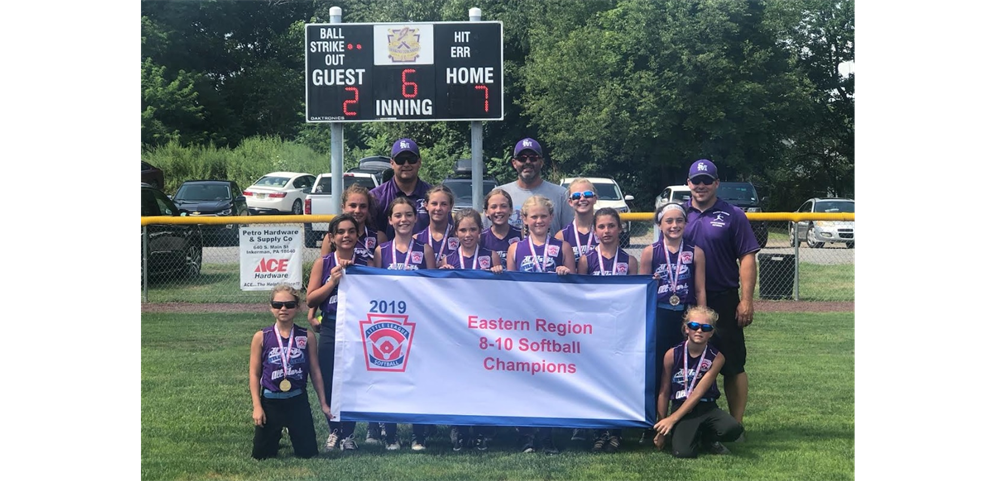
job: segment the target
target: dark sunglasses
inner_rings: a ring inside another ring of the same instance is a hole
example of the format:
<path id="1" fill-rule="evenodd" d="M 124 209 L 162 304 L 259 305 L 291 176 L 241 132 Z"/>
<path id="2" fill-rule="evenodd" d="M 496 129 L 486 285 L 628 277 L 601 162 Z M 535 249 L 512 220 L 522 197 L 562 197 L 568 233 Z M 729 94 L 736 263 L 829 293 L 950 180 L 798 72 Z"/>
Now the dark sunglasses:
<path id="1" fill-rule="evenodd" d="M 704 176 L 701 176 L 690 179 L 690 180 L 693 185 L 705 184 L 706 185 L 711 185 L 714 183 L 714 179 L 710 177 Z"/>
<path id="2" fill-rule="evenodd" d="M 271 308 L 279 310 L 285 307 L 288 309 L 295 309 L 298 305 L 298 301 L 271 301 Z"/>
<path id="3" fill-rule="evenodd" d="M 524 163 L 535 163 L 539 162 L 542 158 L 537 155 L 521 155 L 515 159 L 519 161 L 519 162 Z"/>
<path id="4" fill-rule="evenodd" d="M 582 197 L 588 199 L 593 198 L 596 194 L 591 191 L 585 191 L 583 192 L 578 192 L 572 193 L 569 197 L 570 200 L 578 200 Z"/>
<path id="5" fill-rule="evenodd" d="M 714 327 L 709 324 L 703 324 L 696 322 L 691 322 L 687 323 L 687 326 L 690 331 L 696 331 L 700 329 L 704 332 L 709 332 L 713 331 Z"/>
<path id="6" fill-rule="evenodd" d="M 402 157 L 398 157 L 392 160 L 398 165 L 413 164 L 418 163 L 420 159 L 418 157 L 408 156 L 404 156 Z"/>

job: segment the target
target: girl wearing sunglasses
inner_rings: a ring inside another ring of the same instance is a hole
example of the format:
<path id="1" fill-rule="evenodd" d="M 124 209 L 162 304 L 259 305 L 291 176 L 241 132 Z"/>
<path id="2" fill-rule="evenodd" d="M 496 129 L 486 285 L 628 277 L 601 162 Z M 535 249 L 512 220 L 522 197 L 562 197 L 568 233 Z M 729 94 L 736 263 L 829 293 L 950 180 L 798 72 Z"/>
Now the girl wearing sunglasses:
<path id="1" fill-rule="evenodd" d="M 594 231 L 594 206 L 598 199 L 594 185 L 587 178 L 577 178 L 570 183 L 567 190 L 567 202 L 574 212 L 574 220 L 556 234 L 555 238 L 559 240 L 566 240 L 571 243 L 574 255 L 575 263 L 579 263 L 594 246 L 598 244 L 599 240 Z"/>
<path id="2" fill-rule="evenodd" d="M 672 455 L 682 458 L 694 458 L 702 450 L 716 454 L 729 454 L 728 449 L 720 443 L 736 440 L 744 430 L 743 426 L 716 404 L 720 394 L 715 380 L 725 361 L 724 356 L 713 346 L 709 345 L 718 316 L 711 308 L 696 305 L 688 310 L 683 328 L 687 336 L 685 341 L 667 351 L 663 361 L 664 383 L 659 392 L 657 403 L 657 416 L 662 419 L 653 426 L 657 433 L 653 443 L 662 451 L 669 439 Z M 668 404 L 671 408 L 667 416 Z"/>
<path id="3" fill-rule="evenodd" d="M 309 375 L 321 406 L 321 410 L 329 420 L 332 416 L 326 397 L 316 351 L 314 334 L 307 330 L 294 324 L 294 319 L 299 310 L 300 297 L 297 290 L 286 284 L 279 284 L 271 290 L 270 309 L 276 321 L 274 325 L 256 332 L 251 341 L 249 368 L 249 385 L 253 408 L 254 433 L 252 457 L 258 459 L 276 457 L 283 428 L 287 427 L 296 458 L 309 458 L 318 454 L 315 432 L 306 387 Z"/>
<path id="4" fill-rule="evenodd" d="M 495 188 L 484 197 L 485 214 L 491 225 L 488 229 L 484 230 L 481 236 L 480 245 L 498 254 L 502 266 L 506 265 L 507 254 L 510 244 L 522 239 L 522 230 L 518 227 L 511 225 L 509 221 L 512 211 L 513 202 L 509 193 L 503 189 Z"/>
<path id="5" fill-rule="evenodd" d="M 681 324 L 688 308 L 695 305 L 706 306 L 705 279 L 705 256 L 702 249 L 689 242 L 683 237 L 687 216 L 682 204 L 671 202 L 657 208 L 654 217 L 661 233 L 659 240 L 643 249 L 640 260 L 640 275 L 649 275 L 658 280 L 656 319 L 656 390 L 660 389 L 662 370 L 661 360 L 666 350 L 684 340 Z M 646 443 L 655 433 L 649 429 L 642 434 L 641 443 Z"/>
<path id="6" fill-rule="evenodd" d="M 639 262 L 620 248 L 621 219 L 618 212 L 614 208 L 606 207 L 597 210 L 593 215 L 594 223 L 592 237 L 595 233 L 600 242 L 582 257 L 577 271 L 581 274 L 606 276 L 623 275 L 636 275 L 639 271 Z M 592 452 L 616 453 L 621 446 L 622 429 L 608 429 L 596 431 Z M 571 440 L 584 440 L 583 430 L 575 429 Z"/>
<path id="7" fill-rule="evenodd" d="M 329 224 L 328 233 L 330 252 L 315 262 L 311 270 L 306 297 L 308 306 L 319 310 L 321 321 L 315 332 L 321 332 L 318 347 L 319 364 L 322 377 L 325 382 L 325 397 L 330 400 L 334 368 L 336 317 L 339 284 L 345 273 L 345 269 L 351 265 L 368 265 L 368 260 L 357 245 L 362 224 L 351 214 L 342 214 L 335 217 Z M 329 434 L 325 446 L 326 452 L 337 449 L 354 451 L 357 447 L 353 438 L 356 422 L 341 422 L 328 420 Z"/>
<path id="8" fill-rule="evenodd" d="M 393 239 L 378 246 L 374 254 L 373 266 L 390 270 L 407 270 L 434 269 L 438 266 L 431 245 L 422 243 L 414 238 L 413 230 L 417 222 L 416 206 L 413 201 L 406 197 L 397 197 L 389 205 L 387 210 L 388 222 L 396 234 Z M 384 442 L 387 450 L 399 450 L 400 446 L 397 436 L 397 423 L 383 423 Z M 420 451 L 425 449 L 427 425 L 414 424 L 411 450 Z"/>

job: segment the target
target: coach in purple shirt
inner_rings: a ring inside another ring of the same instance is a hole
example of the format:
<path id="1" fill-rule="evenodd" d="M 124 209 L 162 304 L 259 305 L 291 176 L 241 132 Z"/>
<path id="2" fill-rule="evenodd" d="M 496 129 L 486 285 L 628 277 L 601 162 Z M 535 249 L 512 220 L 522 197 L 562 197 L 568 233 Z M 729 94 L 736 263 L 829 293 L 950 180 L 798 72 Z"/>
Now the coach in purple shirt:
<path id="1" fill-rule="evenodd" d="M 687 225 L 684 236 L 704 251 L 706 262 L 706 281 L 707 305 L 720 314 L 712 341 L 727 360 L 722 370 L 724 390 L 730 414 L 742 424 L 747 398 L 748 384 L 745 370 L 746 350 L 743 329 L 752 323 L 754 315 L 753 299 L 757 276 L 756 254 L 760 248 L 745 213 L 739 208 L 717 197 L 719 182 L 715 163 L 702 158 L 691 165 L 687 183 L 691 191 L 691 199 L 685 203 L 687 214 Z M 741 286 L 743 295 L 741 300 L 738 290 Z"/>
<path id="2" fill-rule="evenodd" d="M 378 229 L 386 233 L 388 240 L 393 239 L 395 235 L 393 228 L 387 223 L 387 210 L 391 202 L 398 197 L 408 197 L 413 201 L 416 207 L 417 222 L 413 231 L 417 233 L 429 226 L 430 218 L 425 206 L 426 202 L 425 198 L 432 185 L 418 178 L 421 165 L 421 158 L 417 144 L 411 139 L 403 138 L 396 141 L 393 145 L 391 153 L 391 164 L 394 174 L 390 180 L 369 191 L 376 201 L 375 217 Z"/>

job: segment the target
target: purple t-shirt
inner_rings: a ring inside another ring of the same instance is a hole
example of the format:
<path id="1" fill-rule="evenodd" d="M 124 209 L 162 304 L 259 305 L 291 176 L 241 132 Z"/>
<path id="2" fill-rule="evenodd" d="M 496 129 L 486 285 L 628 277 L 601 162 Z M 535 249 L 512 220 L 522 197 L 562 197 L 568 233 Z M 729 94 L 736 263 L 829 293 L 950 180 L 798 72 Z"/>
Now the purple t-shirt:
<path id="1" fill-rule="evenodd" d="M 291 382 L 291 390 L 305 388 L 309 371 L 307 344 L 307 329 L 294 325 L 290 339 L 282 338 L 283 349 L 282 352 L 276 338 L 278 334 L 273 325 L 263 329 L 261 387 L 274 392 L 281 392 L 278 385 L 285 377 Z M 289 358 L 287 362 L 286 376 L 284 372 L 284 367 L 281 352 L 285 357 L 287 348 L 289 351 Z"/>
<path id="2" fill-rule="evenodd" d="M 391 202 L 398 197 L 408 197 L 415 203 L 417 222 L 412 232 L 419 232 L 427 227 L 430 222 L 430 216 L 425 206 L 426 202 L 425 198 L 428 191 L 433 186 L 419 179 L 411 195 L 405 194 L 397 185 L 396 180 L 392 179 L 369 191 L 376 201 L 375 214 L 374 218 L 378 229 L 385 232 L 389 241 L 395 237 L 394 229 L 388 223 L 387 210 Z"/>
<path id="3" fill-rule="evenodd" d="M 582 274 L 606 276 L 619 275 L 629 275 L 629 256 L 624 250 L 620 249 L 614 259 L 609 259 L 601 255 L 600 249 L 595 245 L 585 254 L 587 261 L 587 272 Z M 602 263 L 605 269 L 602 272 Z"/>
<path id="4" fill-rule="evenodd" d="M 409 251 L 404 253 L 398 251 L 394 248 L 393 241 L 389 241 L 380 245 L 381 253 L 381 264 L 383 268 L 390 270 L 412 270 L 427 269 L 427 263 L 424 249 L 426 245 L 412 238 L 413 242 Z"/>
<path id="5" fill-rule="evenodd" d="M 684 305 L 688 304 L 692 305 L 696 304 L 694 259 L 695 253 L 695 245 L 685 240 L 682 250 L 678 253 L 671 254 L 666 248 L 662 240 L 653 243 L 653 254 L 651 262 L 651 273 L 659 276 L 657 294 L 658 306 L 675 310 L 678 306 L 672 306 L 668 300 L 675 292 L 681 300 L 679 307 L 683 309 Z M 677 271 L 676 282 L 672 277 L 673 271 Z M 672 286 L 676 283 L 676 291 L 672 293 Z"/>
<path id="6" fill-rule="evenodd" d="M 327 319 L 331 324 L 336 316 L 337 302 L 338 286 L 336 286 L 330 295 L 320 306 L 323 317 L 322 322 L 323 328 Z M 322 286 L 330 281 L 331 269 L 337 265 L 337 258 L 334 251 L 331 253 L 322 257 Z M 360 251 L 357 245 L 355 252 L 354 264 L 362 266 L 369 265 L 368 260 Z M 332 325 L 331 329 L 334 329 L 334 325 Z"/>
<path id="7" fill-rule="evenodd" d="M 431 246 L 436 256 L 436 264 L 441 266 L 441 260 L 455 250 L 458 249 L 460 244 L 455 232 L 455 228 L 451 222 L 448 227 L 448 234 L 438 241 L 435 241 L 430 232 L 428 227 L 414 235 L 414 239 L 420 242 Z"/>
<path id="8" fill-rule="evenodd" d="M 509 228 L 508 234 L 502 239 L 497 237 L 490 227 L 481 234 L 480 243 L 481 246 L 498 253 L 502 263 L 502 265 L 506 265 L 507 253 L 511 243 L 520 241 L 522 237 L 522 233 L 521 229 L 512 225 Z"/>
<path id="9" fill-rule="evenodd" d="M 572 222 L 560 231 L 564 240 L 571 244 L 575 258 L 575 263 L 579 262 L 580 256 L 586 256 L 590 250 L 595 250 L 595 247 L 599 244 L 599 240 L 595 234 L 592 226 L 591 230 L 587 234 L 581 233 L 575 229 L 575 224 Z"/>
<path id="10" fill-rule="evenodd" d="M 516 259 L 515 270 L 523 272 L 540 272 L 555 273 L 556 267 L 563 265 L 563 242 L 550 236 L 548 244 L 531 247 L 532 243 L 531 238 L 527 237 L 519 242 L 516 247 L 515 258 Z M 542 268 L 538 267 L 540 262 L 543 264 Z M 533 247 L 536 255 L 532 255 Z"/>
<path id="11" fill-rule="evenodd" d="M 748 253 L 759 251 L 760 247 L 744 212 L 739 208 L 717 197 L 715 204 L 703 213 L 691 206 L 691 202 L 687 201 L 684 205 L 687 211 L 688 219 L 684 237 L 702 249 L 707 260 L 706 277 L 706 291 L 721 291 L 739 288 L 739 270 L 738 259 Z"/>
<path id="12" fill-rule="evenodd" d="M 362 257 L 366 258 L 367 263 L 362 265 L 369 265 L 372 261 L 375 249 L 378 244 L 377 231 L 369 226 L 364 226 L 363 232 L 359 238 L 355 248 L 357 258 Z"/>
<path id="13" fill-rule="evenodd" d="M 464 269 L 469 270 L 474 268 L 476 258 L 476 269 L 487 270 L 492 269 L 492 251 L 483 247 L 478 245 L 479 248 L 475 259 L 473 256 L 468 257 L 462 256 L 461 249 L 458 248 L 449 253 L 446 257 L 446 262 L 455 269 Z M 462 259 L 462 265 L 465 267 L 461 267 L 461 257 Z"/>
<path id="14" fill-rule="evenodd" d="M 684 367 L 684 353 L 688 341 L 684 341 L 674 347 L 673 353 L 674 357 L 673 362 L 672 376 L 670 380 L 670 400 L 683 402 L 690 396 L 690 392 L 685 392 L 685 380 L 689 391 L 692 391 L 697 388 L 697 384 L 705 375 L 711 367 L 714 360 L 718 354 L 718 350 L 710 344 L 706 346 L 705 351 L 697 357 L 689 357 L 687 361 L 687 372 Z M 717 383 L 713 381 L 701 400 L 706 402 L 718 400 L 720 396 Z M 693 376 L 695 386 L 691 387 L 692 379 L 685 379 Z M 699 369 L 699 358 L 701 363 Z"/>

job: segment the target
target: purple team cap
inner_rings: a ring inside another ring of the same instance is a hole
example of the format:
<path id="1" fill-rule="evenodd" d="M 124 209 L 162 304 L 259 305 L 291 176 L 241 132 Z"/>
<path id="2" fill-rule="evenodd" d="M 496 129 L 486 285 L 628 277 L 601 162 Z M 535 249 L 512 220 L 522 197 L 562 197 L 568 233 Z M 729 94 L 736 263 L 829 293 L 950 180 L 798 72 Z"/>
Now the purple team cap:
<path id="1" fill-rule="evenodd" d="M 689 170 L 688 179 L 692 179 L 699 176 L 707 176 L 713 179 L 717 179 L 717 169 L 714 163 L 707 159 L 699 159 L 692 164 Z"/>
<path id="2" fill-rule="evenodd" d="M 391 153 L 391 159 L 396 158 L 400 154 L 404 152 L 409 152 L 420 158 L 419 148 L 413 140 L 406 138 L 402 138 L 394 142 Z"/>
<path id="3" fill-rule="evenodd" d="M 521 152 L 525 150 L 531 150 L 540 156 L 542 156 L 542 150 L 539 142 L 531 138 L 524 138 L 517 143 L 515 147 L 513 157 L 518 157 Z"/>

